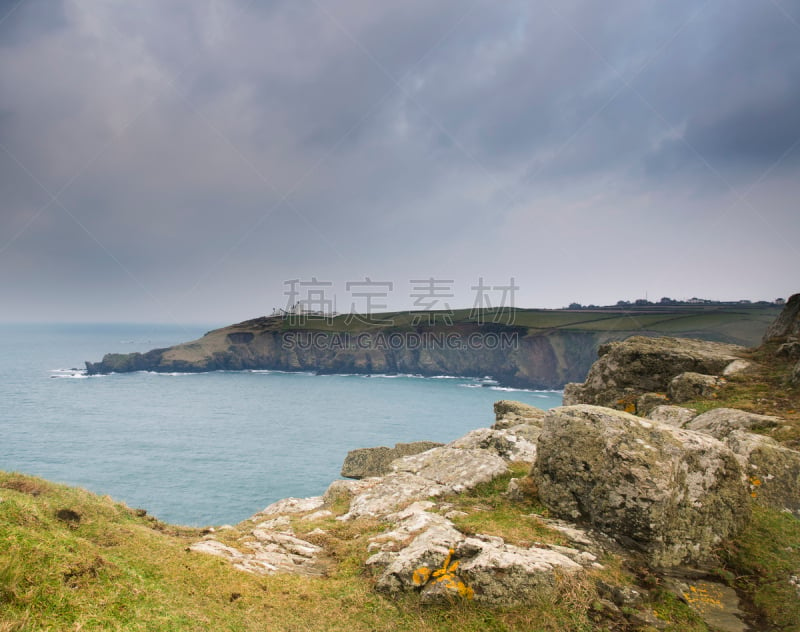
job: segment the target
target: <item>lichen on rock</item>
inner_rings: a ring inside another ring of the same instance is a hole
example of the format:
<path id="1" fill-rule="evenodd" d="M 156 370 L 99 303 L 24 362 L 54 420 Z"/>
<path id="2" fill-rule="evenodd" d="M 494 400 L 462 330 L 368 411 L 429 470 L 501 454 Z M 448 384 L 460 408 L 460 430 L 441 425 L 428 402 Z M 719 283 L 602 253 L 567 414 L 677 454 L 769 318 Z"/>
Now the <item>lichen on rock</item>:
<path id="1" fill-rule="evenodd" d="M 640 551 L 652 566 L 670 566 L 707 561 L 718 543 L 738 532 L 746 520 L 749 510 L 747 494 L 742 482 L 743 472 L 734 454 L 727 446 L 710 436 L 648 421 L 626 413 L 596 406 L 579 405 L 552 409 L 546 416 L 538 448 L 539 454 L 532 472 L 541 499 L 557 516 L 586 522 L 624 544 Z"/>

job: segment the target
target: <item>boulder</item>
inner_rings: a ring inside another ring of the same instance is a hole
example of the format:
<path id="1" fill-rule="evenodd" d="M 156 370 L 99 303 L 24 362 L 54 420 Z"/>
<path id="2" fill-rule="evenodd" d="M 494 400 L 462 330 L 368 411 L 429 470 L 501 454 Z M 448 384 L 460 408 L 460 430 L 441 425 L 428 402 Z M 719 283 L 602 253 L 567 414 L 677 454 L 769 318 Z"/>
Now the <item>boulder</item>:
<path id="1" fill-rule="evenodd" d="M 419 453 L 444 444 L 428 441 L 409 443 L 398 443 L 392 448 L 385 447 L 363 448 L 349 451 L 344 461 L 341 472 L 341 477 L 359 479 L 374 476 L 380 476 L 389 472 L 391 462 L 400 457 Z"/>
<path id="2" fill-rule="evenodd" d="M 686 427 L 688 429 L 709 434 L 722 441 L 734 430 L 748 430 L 773 428 L 779 426 L 783 421 L 777 417 L 751 413 L 737 409 L 725 408 L 713 409 L 694 418 Z"/>
<path id="3" fill-rule="evenodd" d="M 543 410 L 524 403 L 510 400 L 501 400 L 494 403 L 494 409 L 496 420 L 498 422 L 505 419 L 518 423 L 522 420 L 532 420 L 540 422 L 544 416 Z"/>
<path id="4" fill-rule="evenodd" d="M 565 387 L 564 405 L 593 404 L 635 412 L 637 398 L 646 393 L 666 393 L 673 378 L 683 373 L 690 372 L 718 375 L 743 352 L 744 348 L 734 345 L 699 340 L 661 337 L 653 338 L 635 336 L 621 342 L 612 342 L 601 346 L 598 352 L 599 358 L 592 366 L 584 384 L 569 384 Z"/>
<path id="5" fill-rule="evenodd" d="M 645 393 L 638 398 L 635 405 L 636 414 L 640 416 L 646 416 L 656 407 L 667 404 L 668 400 L 667 394 L 661 393 L 654 393 Z"/>
<path id="6" fill-rule="evenodd" d="M 748 371 L 753 365 L 749 361 L 738 359 L 730 363 L 722 372 L 722 377 L 729 377 L 742 374 Z"/>
<path id="7" fill-rule="evenodd" d="M 415 503 L 403 511 L 386 517 L 396 523 L 393 531 L 372 537 L 370 548 L 378 551 L 367 560 L 367 567 L 380 574 L 376 584 L 376 590 L 389 594 L 418 592 L 423 603 L 450 602 L 455 598 L 473 599 L 486 604 L 505 606 L 528 602 L 543 585 L 554 585 L 557 573 L 578 573 L 583 567 L 563 552 L 534 547 L 527 549 L 507 544 L 500 537 L 480 536 L 468 537 L 461 533 L 444 517 L 426 511 L 429 507 L 422 503 Z M 591 555 L 562 547 L 589 565 L 597 558 Z M 398 551 L 397 542 L 406 542 Z"/>
<path id="8" fill-rule="evenodd" d="M 668 391 L 671 400 L 677 403 L 691 401 L 697 399 L 706 399 L 714 397 L 717 392 L 725 383 L 725 379 L 714 375 L 708 375 L 692 372 L 685 372 L 673 378 L 670 383 Z"/>
<path id="9" fill-rule="evenodd" d="M 783 309 L 776 319 L 767 329 L 763 338 L 763 342 L 783 342 L 789 337 L 795 337 L 800 336 L 800 292 L 790 297 L 784 306 Z"/>
<path id="10" fill-rule="evenodd" d="M 521 461 L 533 463 L 536 457 L 536 447 L 535 443 L 516 434 L 513 429 L 526 427 L 522 426 L 515 426 L 511 429 L 499 430 L 486 428 L 473 430 L 463 437 L 450 443 L 448 447 L 464 449 L 476 449 L 487 450 L 499 456 L 507 461 Z"/>
<path id="11" fill-rule="evenodd" d="M 757 503 L 777 509 L 790 511 L 800 519 L 800 452 L 784 447 L 771 438 L 746 432 L 742 430 L 734 430 L 727 436 L 726 443 L 743 461 L 751 496 Z"/>
<path id="12" fill-rule="evenodd" d="M 653 409 L 647 416 L 648 419 L 680 428 L 684 426 L 697 416 L 697 412 L 687 408 L 671 405 L 661 405 Z"/>
<path id="13" fill-rule="evenodd" d="M 645 420 L 626 413 L 596 406 L 579 405 L 552 409 L 546 416 L 538 447 L 538 457 L 532 472 L 541 500 L 557 517 L 584 521 L 626 546 L 641 551 L 652 566 L 668 566 L 701 563 L 709 559 L 719 542 L 736 534 L 749 516 L 748 492 L 742 482 L 743 473 L 738 460 L 728 447 L 711 436 Z"/>
<path id="14" fill-rule="evenodd" d="M 384 477 L 363 479 L 363 485 L 354 491 L 350 504 L 349 512 L 341 519 L 349 519 L 361 516 L 381 517 L 387 515 L 402 505 L 417 500 L 468 490 L 483 482 L 487 482 L 508 471 L 506 461 L 498 455 L 482 449 L 462 449 L 446 446 L 432 449 L 419 454 L 403 457 L 394 461 L 391 466 L 392 471 Z"/>

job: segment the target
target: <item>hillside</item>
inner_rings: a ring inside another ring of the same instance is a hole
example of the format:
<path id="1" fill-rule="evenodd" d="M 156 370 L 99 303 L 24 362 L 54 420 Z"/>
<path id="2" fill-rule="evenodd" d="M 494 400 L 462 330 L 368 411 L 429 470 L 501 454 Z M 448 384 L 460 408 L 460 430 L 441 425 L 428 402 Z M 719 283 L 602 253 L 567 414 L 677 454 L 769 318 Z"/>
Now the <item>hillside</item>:
<path id="1" fill-rule="evenodd" d="M 489 311 L 477 315 L 466 309 L 447 314 L 440 312 L 401 312 L 354 318 L 342 314 L 332 319 L 261 317 L 212 331 L 197 340 L 144 353 L 108 354 L 99 362 L 86 362 L 88 374 L 146 370 L 160 372 L 192 372 L 218 370 L 260 370 L 315 371 L 321 373 L 397 373 L 483 377 L 489 375 L 505 386 L 547 389 L 563 387 L 566 383 L 582 380 L 594 360 L 600 344 L 637 334 L 650 336 L 665 335 L 695 338 L 754 346 L 781 308 L 773 306 L 738 305 L 708 306 L 652 306 L 621 309 L 575 310 L 516 309 L 511 313 L 495 314 Z"/>

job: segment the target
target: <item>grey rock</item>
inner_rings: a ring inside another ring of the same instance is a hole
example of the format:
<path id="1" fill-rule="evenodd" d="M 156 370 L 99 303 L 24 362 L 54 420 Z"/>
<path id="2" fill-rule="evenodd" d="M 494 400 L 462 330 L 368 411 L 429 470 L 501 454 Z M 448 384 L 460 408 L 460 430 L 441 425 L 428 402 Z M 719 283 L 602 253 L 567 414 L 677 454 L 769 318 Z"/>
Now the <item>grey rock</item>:
<path id="1" fill-rule="evenodd" d="M 685 372 L 673 378 L 670 383 L 668 391 L 671 400 L 677 403 L 691 401 L 697 399 L 707 399 L 713 397 L 716 393 L 725 383 L 725 379 L 714 375 L 708 375 L 692 372 Z"/>
<path id="2" fill-rule="evenodd" d="M 599 594 L 609 599 L 616 605 L 620 607 L 633 608 L 640 606 L 648 596 L 645 591 L 629 586 L 610 584 L 602 580 L 597 580 L 597 586 Z"/>
<path id="3" fill-rule="evenodd" d="M 280 514 L 303 513 L 320 509 L 324 505 L 323 497 L 319 496 L 318 497 L 300 498 L 294 498 L 292 497 L 280 500 L 268 506 L 257 515 L 275 515 Z"/>
<path id="4" fill-rule="evenodd" d="M 421 454 L 404 457 L 392 463 L 393 472 L 399 474 L 405 473 L 412 474 L 445 486 L 455 492 L 459 492 L 474 488 L 478 484 L 489 481 L 507 471 L 506 463 L 502 458 L 486 450 L 448 447 L 439 447 Z"/>
<path id="5" fill-rule="evenodd" d="M 738 359 L 730 363 L 722 372 L 722 377 L 729 377 L 742 374 L 748 371 L 753 365 L 749 361 Z"/>
<path id="6" fill-rule="evenodd" d="M 592 366 L 584 384 L 569 384 L 565 387 L 564 405 L 593 404 L 619 409 L 634 407 L 637 400 L 644 393 L 666 393 L 673 378 L 683 373 L 692 372 L 715 375 L 720 373 L 743 352 L 744 348 L 734 345 L 689 339 L 659 337 L 653 338 L 635 336 L 621 342 L 612 342 L 601 346 L 598 352 L 599 358 Z"/>
<path id="7" fill-rule="evenodd" d="M 375 589 L 388 594 L 418 592 L 423 603 L 448 602 L 458 596 L 493 605 L 511 605 L 527 602 L 542 585 L 553 585 L 557 573 L 575 573 L 581 571 L 582 566 L 561 552 L 537 548 L 526 549 L 506 544 L 501 538 L 486 536 L 468 537 L 461 533 L 444 517 L 427 512 L 424 505 L 416 503 L 404 511 L 389 517 L 397 522 L 393 531 L 371 539 L 380 546 L 380 550 L 367 560 L 367 567 L 380 574 Z M 395 550 L 396 542 L 409 542 L 399 550 Z"/>
<path id="8" fill-rule="evenodd" d="M 511 429 L 499 430 L 485 428 L 473 430 L 463 437 L 448 444 L 448 447 L 462 449 L 475 449 L 486 450 L 495 454 L 507 461 L 520 461 L 534 463 L 536 456 L 536 444 L 516 434 Z"/>
<path id="9" fill-rule="evenodd" d="M 637 400 L 635 406 L 635 411 L 638 416 L 646 416 L 656 407 L 667 404 L 668 398 L 666 394 L 662 393 L 655 393 L 651 392 L 642 394 Z"/>
<path id="10" fill-rule="evenodd" d="M 634 625 L 636 630 L 647 630 L 648 632 L 653 629 L 658 630 L 666 630 L 669 622 L 656 616 L 651 610 L 647 609 L 648 610 L 638 610 L 631 613 L 628 617 L 629 622 Z"/>
<path id="11" fill-rule="evenodd" d="M 736 430 L 727 435 L 726 444 L 743 459 L 750 493 L 755 502 L 775 509 L 791 511 L 796 517 L 800 518 L 800 452 L 786 448 L 771 438 L 746 432 L 742 430 Z"/>
<path id="12" fill-rule="evenodd" d="M 790 380 L 792 384 L 800 384 L 800 361 L 795 366 L 793 370 L 791 375 Z"/>
<path id="13" fill-rule="evenodd" d="M 348 513 L 340 519 L 350 519 L 362 516 L 380 517 L 389 514 L 400 506 L 414 501 L 472 489 L 478 484 L 489 481 L 507 471 L 506 461 L 499 456 L 486 450 L 474 449 L 462 449 L 444 446 L 395 460 L 391 465 L 392 473 L 380 478 L 363 479 L 364 485 L 353 495 Z"/>
<path id="14" fill-rule="evenodd" d="M 325 506 L 329 506 L 343 499 L 349 503 L 353 496 L 372 487 L 376 483 L 375 479 L 366 479 L 362 480 L 337 480 L 332 482 L 328 487 L 323 495 L 323 502 Z"/>
<path id="15" fill-rule="evenodd" d="M 515 501 L 522 501 L 525 497 L 519 482 L 520 479 L 516 478 L 512 478 L 509 482 L 505 494 L 510 500 Z"/>
<path id="16" fill-rule="evenodd" d="M 510 400 L 501 400 L 494 403 L 494 410 L 497 423 L 506 419 L 512 422 L 520 423 L 520 420 L 529 420 L 540 423 L 544 416 L 543 410 L 524 403 Z"/>
<path id="17" fill-rule="evenodd" d="M 596 406 L 579 405 L 553 409 L 547 414 L 539 444 L 539 454 L 532 472 L 541 499 L 557 516 L 571 520 L 582 520 L 623 544 L 641 551 L 653 567 L 707 562 L 719 542 L 736 534 L 749 517 L 748 493 L 742 482 L 743 472 L 736 457 L 729 448 L 711 436 L 645 420 L 626 413 Z"/>
<path id="18" fill-rule="evenodd" d="M 349 451 L 342 466 L 341 477 L 357 479 L 375 476 L 380 476 L 389 472 L 391 462 L 400 457 L 419 453 L 444 444 L 435 442 L 422 441 L 410 443 L 398 443 L 392 448 L 385 447 L 363 448 Z"/>
<path id="19" fill-rule="evenodd" d="M 242 547 L 250 550 L 246 553 L 211 538 L 207 538 L 190 546 L 189 550 L 221 557 L 231 562 L 234 568 L 251 573 L 264 575 L 280 573 L 288 573 L 309 576 L 322 576 L 326 570 L 319 558 L 322 548 L 300 539 L 289 533 L 272 532 L 261 528 L 256 528 L 249 534 L 239 540 Z"/>
<path id="20" fill-rule="evenodd" d="M 800 293 L 792 295 L 785 304 L 783 309 L 776 319 L 767 329 L 763 338 L 763 342 L 780 342 L 791 336 L 795 337 L 800 336 Z"/>
<path id="21" fill-rule="evenodd" d="M 782 420 L 776 417 L 751 413 L 737 409 L 725 408 L 713 409 L 694 418 L 686 427 L 688 429 L 709 434 L 723 441 L 733 430 L 751 430 L 755 428 L 773 428 L 781 425 Z"/>
<path id="22" fill-rule="evenodd" d="M 670 405 L 662 405 L 653 409 L 647 416 L 648 419 L 680 428 L 684 426 L 697 416 L 696 411 L 678 406 Z"/>

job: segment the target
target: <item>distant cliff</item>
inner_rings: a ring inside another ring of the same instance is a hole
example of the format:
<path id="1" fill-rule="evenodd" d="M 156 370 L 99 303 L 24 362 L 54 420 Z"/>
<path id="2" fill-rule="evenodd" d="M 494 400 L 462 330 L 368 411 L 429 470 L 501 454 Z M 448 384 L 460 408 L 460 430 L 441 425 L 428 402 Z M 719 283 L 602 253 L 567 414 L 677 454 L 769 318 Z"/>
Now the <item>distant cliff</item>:
<path id="1" fill-rule="evenodd" d="M 601 344 L 633 335 L 659 335 L 667 329 L 672 334 L 751 345 L 756 344 L 775 314 L 774 308 L 742 310 L 640 310 L 635 313 L 612 311 L 517 310 L 512 324 L 473 321 L 464 313 L 454 313 L 451 323 L 444 323 L 441 314 L 429 324 L 414 324 L 419 314 L 408 313 L 394 314 L 392 325 L 347 323 L 342 315 L 331 322 L 311 319 L 299 326 L 279 317 L 262 317 L 212 331 L 198 340 L 144 353 L 108 354 L 99 363 L 86 362 L 88 374 L 149 370 L 157 372 L 198 372 L 220 370 L 277 370 L 328 373 L 451 375 L 470 377 L 491 376 L 504 386 L 542 389 L 561 388 L 565 383 L 583 380 Z"/>

